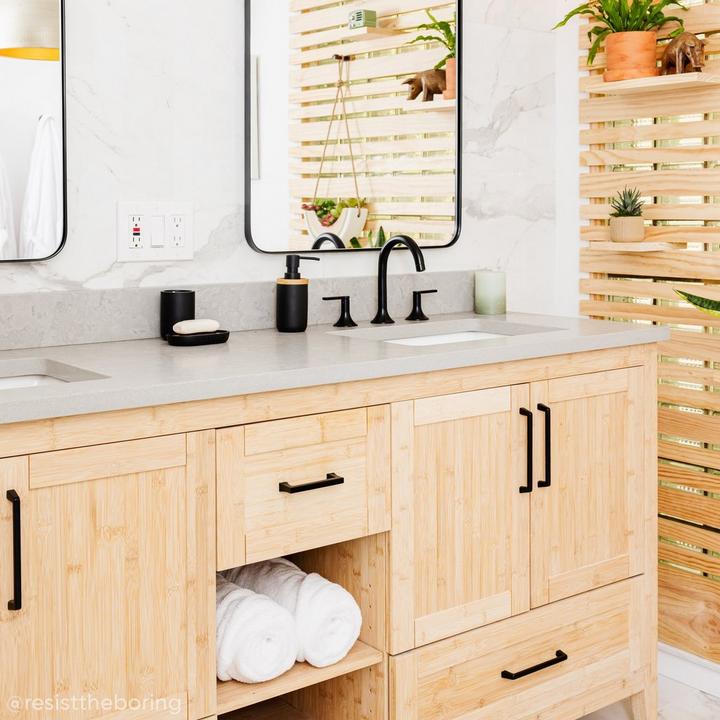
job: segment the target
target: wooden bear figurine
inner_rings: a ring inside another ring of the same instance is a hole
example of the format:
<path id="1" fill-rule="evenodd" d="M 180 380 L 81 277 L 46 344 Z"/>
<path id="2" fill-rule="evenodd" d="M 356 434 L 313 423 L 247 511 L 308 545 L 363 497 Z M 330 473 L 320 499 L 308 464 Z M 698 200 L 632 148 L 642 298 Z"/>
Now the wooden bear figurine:
<path id="1" fill-rule="evenodd" d="M 667 45 L 662 60 L 662 75 L 683 74 L 689 72 L 701 72 L 705 64 L 704 50 L 705 42 L 690 32 L 684 32 Z"/>
<path id="2" fill-rule="evenodd" d="M 407 80 L 402 83 L 410 86 L 409 100 L 413 101 L 422 94 L 423 96 L 423 102 L 433 101 L 435 95 L 441 95 L 447 88 L 446 72 L 443 70 L 429 70 L 418 74 L 414 77 Z"/>

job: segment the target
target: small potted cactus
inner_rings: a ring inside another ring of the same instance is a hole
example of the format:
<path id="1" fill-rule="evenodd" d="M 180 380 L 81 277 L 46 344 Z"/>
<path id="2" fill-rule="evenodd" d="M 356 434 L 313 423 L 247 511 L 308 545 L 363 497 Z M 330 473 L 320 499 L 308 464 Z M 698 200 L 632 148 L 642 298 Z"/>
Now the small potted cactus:
<path id="1" fill-rule="evenodd" d="M 618 192 L 617 196 L 610 202 L 613 209 L 610 220 L 610 237 L 613 242 L 628 243 L 642 242 L 645 238 L 645 225 L 643 214 L 644 201 L 641 200 L 641 191 L 635 188 L 626 188 L 622 191 Z"/>

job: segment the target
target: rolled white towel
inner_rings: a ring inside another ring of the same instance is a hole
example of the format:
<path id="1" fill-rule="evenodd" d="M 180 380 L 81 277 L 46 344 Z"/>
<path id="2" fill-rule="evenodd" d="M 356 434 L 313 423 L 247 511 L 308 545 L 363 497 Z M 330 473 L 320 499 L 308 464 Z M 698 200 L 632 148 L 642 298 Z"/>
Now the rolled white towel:
<path id="1" fill-rule="evenodd" d="M 288 560 L 281 558 L 225 572 L 227 579 L 241 587 L 266 595 L 290 612 L 295 618 L 299 643 L 298 662 L 306 661 L 316 667 L 325 667 L 335 664 L 345 657 L 358 639 L 362 623 L 361 611 L 354 598 L 344 588 L 323 578 L 317 574 L 308 575 Z"/>
<path id="2" fill-rule="evenodd" d="M 294 619 L 289 612 L 267 597 L 239 587 L 226 580 L 222 575 L 218 574 L 216 600 L 217 677 L 222 681 L 234 680 L 245 683 L 259 683 L 274 679 L 285 673 L 296 663 L 298 643 Z"/>

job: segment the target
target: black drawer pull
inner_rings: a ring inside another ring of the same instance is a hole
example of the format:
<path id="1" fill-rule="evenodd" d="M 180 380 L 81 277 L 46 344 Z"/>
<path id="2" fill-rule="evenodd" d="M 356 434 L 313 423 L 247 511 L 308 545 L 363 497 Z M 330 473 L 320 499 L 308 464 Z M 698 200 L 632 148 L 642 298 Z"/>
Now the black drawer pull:
<path id="1" fill-rule="evenodd" d="M 506 670 L 501 673 L 502 678 L 514 681 L 559 664 L 568 660 L 568 655 L 561 650 L 557 650 L 555 658 L 527 669 L 514 673 Z"/>
<path id="2" fill-rule="evenodd" d="M 295 494 L 344 484 L 345 479 L 334 473 L 329 473 L 325 480 L 318 481 L 299 486 L 294 486 L 286 482 L 279 483 L 279 491 L 283 493 Z"/>
<path id="3" fill-rule="evenodd" d="M 545 480 L 538 482 L 538 488 L 547 488 L 551 487 L 552 479 L 552 413 L 551 408 L 542 403 L 537 406 L 539 411 L 545 414 Z"/>
<path id="4" fill-rule="evenodd" d="M 14 490 L 8 490 L 6 494 L 7 500 L 12 503 L 13 541 L 13 584 L 14 598 L 8 602 L 8 610 L 14 612 L 22 610 L 22 562 L 21 539 L 21 502 L 18 493 Z"/>
<path id="5" fill-rule="evenodd" d="M 534 431 L 534 422 L 533 413 L 529 410 L 525 408 L 521 408 L 519 412 L 523 416 L 527 418 L 527 484 L 519 489 L 520 494 L 533 493 L 533 476 L 534 472 L 533 467 Z"/>

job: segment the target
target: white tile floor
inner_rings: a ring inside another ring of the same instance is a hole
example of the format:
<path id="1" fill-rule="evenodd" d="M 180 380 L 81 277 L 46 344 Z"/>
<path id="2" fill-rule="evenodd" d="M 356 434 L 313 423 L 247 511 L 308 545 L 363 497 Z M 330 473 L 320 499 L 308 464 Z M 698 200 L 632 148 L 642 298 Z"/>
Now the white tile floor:
<path id="1" fill-rule="evenodd" d="M 659 689 L 659 711 L 658 720 L 720 720 L 720 698 L 703 693 L 675 681 L 661 677 Z M 632 715 L 626 704 L 619 704 L 587 716 L 584 720 L 632 720 Z"/>

